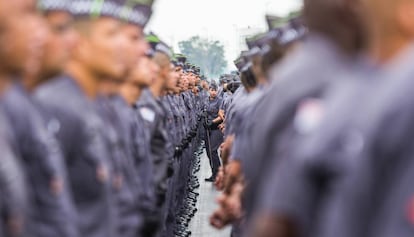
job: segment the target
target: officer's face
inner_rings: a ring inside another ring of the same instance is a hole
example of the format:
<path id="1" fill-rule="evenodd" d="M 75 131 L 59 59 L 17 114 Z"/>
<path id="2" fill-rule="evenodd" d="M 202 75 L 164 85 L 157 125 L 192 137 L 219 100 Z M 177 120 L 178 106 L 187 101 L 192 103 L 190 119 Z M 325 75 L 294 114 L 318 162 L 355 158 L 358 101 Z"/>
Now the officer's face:
<path id="1" fill-rule="evenodd" d="M 35 12 L 35 0 L 15 0 L 17 1 L 0 0 L 0 18 L 2 19 L 0 23 L 0 54 L 1 70 L 8 72 L 6 73 L 15 74 L 20 76 L 26 73 L 32 73 L 39 70 L 39 58 L 43 50 L 45 32 L 41 21 Z M 38 31 L 33 31 L 34 27 L 38 27 Z"/>
<path id="2" fill-rule="evenodd" d="M 217 90 L 216 90 L 212 88 L 211 89 L 210 87 L 209 92 L 211 98 L 216 98 L 217 94 Z"/>
<path id="3" fill-rule="evenodd" d="M 6 0 L 0 0 L 0 16 L 2 20 L 5 20 L 6 18 L 13 17 L 17 16 L 22 13 L 34 13 L 36 9 L 36 1 L 34 0 L 12 0 L 14 1 Z"/>
<path id="4" fill-rule="evenodd" d="M 175 90 L 177 86 L 180 76 L 180 69 L 172 64 L 170 74 L 170 79 L 168 80 L 167 87 L 168 90 Z"/>
<path id="5" fill-rule="evenodd" d="M 208 85 L 206 81 L 202 81 L 202 84 L 201 82 L 203 89 L 207 91 L 208 89 Z"/>
<path id="6" fill-rule="evenodd" d="M 184 90 L 188 90 L 189 86 L 189 75 L 185 75 L 187 76 L 184 76 L 183 80 L 183 84 Z"/>
<path id="7" fill-rule="evenodd" d="M 127 69 L 130 70 L 134 67 L 141 58 L 146 57 L 145 55 L 149 49 L 149 45 L 145 39 L 142 28 L 138 26 L 131 24 L 127 24 L 122 27 L 122 33 L 126 39 L 124 53 L 123 53 L 126 66 L 127 64 Z"/>
<path id="8" fill-rule="evenodd" d="M 1 44 L 0 49 L 0 58 L 2 63 L 2 67 L 10 73 L 20 76 L 27 75 L 36 75 L 39 73 L 41 58 L 44 51 L 44 46 L 47 34 L 46 26 L 43 20 L 33 12 L 26 12 L 24 13 L 20 13 L 14 17 L 6 19 L 6 24 L 0 40 Z M 37 29 L 34 32 L 33 29 Z"/>
<path id="9" fill-rule="evenodd" d="M 60 73 L 69 59 L 75 43 L 76 37 L 72 24 L 72 17 L 69 13 L 61 11 L 55 11 L 46 13 L 45 18 L 47 22 L 49 33 L 46 42 L 45 48 L 45 52 L 42 63 L 42 68 L 40 78 L 43 80 L 48 79 Z"/>
<path id="10" fill-rule="evenodd" d="M 199 90 L 197 89 L 199 88 L 195 87 L 192 89 L 192 92 L 196 95 L 198 95 Z"/>
<path id="11" fill-rule="evenodd" d="M 414 1 L 410 0 L 397 0 L 393 1 L 379 0 L 376 1 L 372 0 L 364 0 L 365 7 L 367 10 L 368 22 L 371 27 L 371 31 L 377 34 L 383 34 L 381 35 L 373 35 L 378 37 L 385 36 L 387 37 L 392 36 L 402 35 L 403 37 L 407 36 L 411 38 L 413 37 L 413 32 L 414 24 L 413 20 L 414 14 Z"/>
<path id="12" fill-rule="evenodd" d="M 136 65 L 132 70 L 130 74 L 130 79 L 132 83 L 140 87 L 146 87 L 150 86 L 153 82 L 155 77 L 159 72 L 159 66 L 152 61 L 152 60 L 147 57 L 143 57 L 138 60 L 138 61 Z"/>
<path id="13" fill-rule="evenodd" d="M 179 84 L 180 87 L 182 91 L 185 91 L 186 89 L 186 81 L 187 75 L 185 72 L 180 79 Z"/>
<path id="14" fill-rule="evenodd" d="M 189 77 L 189 87 L 192 88 L 194 87 L 195 83 L 195 75 L 191 73 Z"/>
<path id="15" fill-rule="evenodd" d="M 80 34 L 79 40 L 76 49 L 77 52 L 75 58 L 84 66 L 96 77 L 100 79 L 118 79 L 122 77 L 125 71 L 125 66 L 122 54 L 123 54 L 123 43 L 125 42 L 125 38 L 121 33 L 120 29 L 121 23 L 113 18 L 103 17 L 86 23 L 86 30 Z"/>

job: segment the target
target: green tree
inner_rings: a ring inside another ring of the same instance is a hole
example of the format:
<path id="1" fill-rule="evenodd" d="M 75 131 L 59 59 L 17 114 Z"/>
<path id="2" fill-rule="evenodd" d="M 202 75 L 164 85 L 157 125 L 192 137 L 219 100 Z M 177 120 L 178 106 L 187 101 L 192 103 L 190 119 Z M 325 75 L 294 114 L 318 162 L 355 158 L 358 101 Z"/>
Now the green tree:
<path id="1" fill-rule="evenodd" d="M 227 67 L 227 63 L 225 59 L 225 52 L 223 44 L 219 41 L 212 41 L 198 36 L 194 36 L 189 39 L 179 42 L 179 46 L 181 53 L 187 56 L 189 62 L 195 64 L 200 67 L 202 72 L 208 77 L 217 77 L 223 73 Z"/>

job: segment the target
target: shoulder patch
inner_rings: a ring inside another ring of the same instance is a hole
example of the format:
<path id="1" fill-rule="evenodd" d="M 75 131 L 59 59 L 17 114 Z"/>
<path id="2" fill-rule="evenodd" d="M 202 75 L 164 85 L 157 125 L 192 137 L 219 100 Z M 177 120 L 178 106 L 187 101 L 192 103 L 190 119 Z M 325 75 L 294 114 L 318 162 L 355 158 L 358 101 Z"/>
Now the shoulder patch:
<path id="1" fill-rule="evenodd" d="M 320 99 L 312 98 L 310 99 L 306 99 L 300 102 L 298 106 L 296 114 L 294 120 L 294 126 L 297 131 L 302 134 L 306 134 L 310 133 L 316 129 L 320 124 L 323 118 L 325 111 L 325 109 L 323 105 L 323 101 Z"/>
<path id="2" fill-rule="evenodd" d="M 60 131 L 61 125 L 58 119 L 54 118 L 50 120 L 47 124 L 47 128 L 48 132 L 52 134 L 56 134 Z"/>
<path id="3" fill-rule="evenodd" d="M 146 107 L 144 107 L 139 109 L 141 115 L 146 121 L 153 122 L 155 118 L 155 112 L 150 109 Z"/>

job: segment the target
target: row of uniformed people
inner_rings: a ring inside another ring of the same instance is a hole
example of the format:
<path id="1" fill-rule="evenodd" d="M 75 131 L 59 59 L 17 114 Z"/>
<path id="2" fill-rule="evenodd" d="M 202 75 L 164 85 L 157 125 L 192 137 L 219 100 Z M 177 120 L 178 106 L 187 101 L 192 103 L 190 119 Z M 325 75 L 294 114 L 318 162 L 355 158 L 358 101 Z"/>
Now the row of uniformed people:
<path id="1" fill-rule="evenodd" d="M 325 0 L 309 1 L 305 0 L 302 15 L 280 28 L 280 17 L 276 28 L 248 43 L 250 50 L 237 61 L 243 87 L 234 93 L 231 104 L 225 112 L 224 126 L 226 138 L 221 149 L 224 166 L 216 179 L 216 187 L 224 191 L 218 200 L 220 206 L 212 215 L 210 221 L 213 226 L 221 228 L 232 223 L 233 227 L 232 236 L 387 236 L 412 236 L 414 231 L 413 208 L 414 190 L 410 182 L 414 174 L 412 144 L 413 124 L 412 67 L 414 28 L 410 17 L 414 8 L 413 1 L 331 1 Z"/>
<path id="2" fill-rule="evenodd" d="M 152 1 L 107 0 L 103 1 L 81 0 L 20 0 L 12 1 L 0 0 L 0 42 L 0 102 L 1 190 L 0 207 L 3 215 L 0 224 L 0 236 L 76 237 L 159 236 L 188 236 L 190 233 L 178 218 L 190 219 L 194 215 L 198 184 L 194 174 L 198 171 L 199 131 L 204 109 L 206 82 L 200 82 L 200 69 L 185 62 L 184 56 L 173 60 L 169 47 L 152 34 L 145 38 L 143 30 L 151 14 Z"/>

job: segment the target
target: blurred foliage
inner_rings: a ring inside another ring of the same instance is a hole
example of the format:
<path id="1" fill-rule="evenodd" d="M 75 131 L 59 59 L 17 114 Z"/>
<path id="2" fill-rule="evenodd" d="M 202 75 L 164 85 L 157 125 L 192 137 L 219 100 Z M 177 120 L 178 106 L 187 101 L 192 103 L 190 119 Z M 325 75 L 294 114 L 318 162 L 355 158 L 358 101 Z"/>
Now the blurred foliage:
<path id="1" fill-rule="evenodd" d="M 219 41 L 214 41 L 199 37 L 200 36 L 194 36 L 189 39 L 182 41 L 178 43 L 181 53 L 187 56 L 187 61 L 200 67 L 203 74 L 210 78 L 216 78 L 223 74 L 227 67 L 227 63 L 225 59 L 225 52 L 223 44 Z"/>

